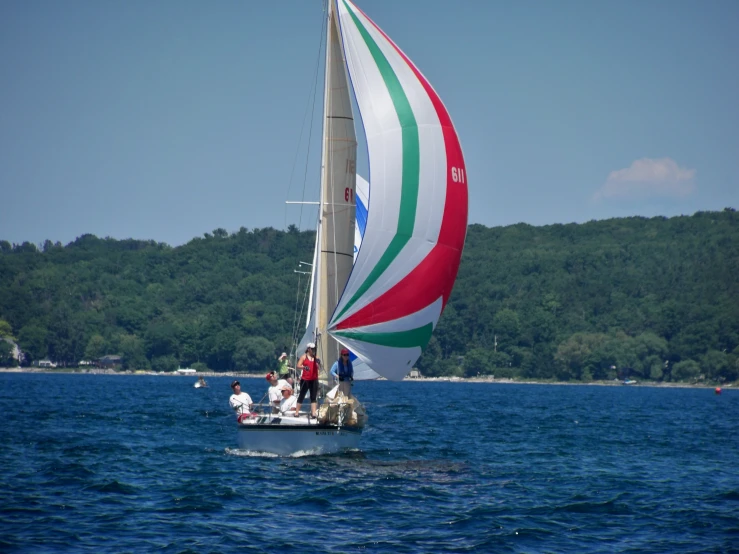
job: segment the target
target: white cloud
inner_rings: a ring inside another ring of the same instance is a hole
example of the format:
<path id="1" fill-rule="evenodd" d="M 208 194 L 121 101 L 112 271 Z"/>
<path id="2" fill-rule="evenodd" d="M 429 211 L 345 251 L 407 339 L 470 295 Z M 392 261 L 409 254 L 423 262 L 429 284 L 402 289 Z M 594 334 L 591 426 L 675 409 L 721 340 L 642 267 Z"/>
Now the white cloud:
<path id="1" fill-rule="evenodd" d="M 630 167 L 613 171 L 609 175 L 606 181 L 594 195 L 595 200 L 610 198 L 659 197 L 683 197 L 692 193 L 695 188 L 693 180 L 697 170 L 678 167 L 677 163 L 670 158 L 663 158 L 657 159 L 643 158 L 633 162 Z"/>

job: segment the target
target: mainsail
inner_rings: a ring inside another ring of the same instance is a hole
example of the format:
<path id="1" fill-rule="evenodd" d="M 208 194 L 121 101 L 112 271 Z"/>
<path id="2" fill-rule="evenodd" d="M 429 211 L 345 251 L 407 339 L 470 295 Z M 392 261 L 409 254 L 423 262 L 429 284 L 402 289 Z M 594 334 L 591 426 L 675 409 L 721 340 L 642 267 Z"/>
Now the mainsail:
<path id="1" fill-rule="evenodd" d="M 340 345 L 325 330 L 342 293 L 353 263 L 355 209 L 354 204 L 356 168 L 356 139 L 346 67 L 336 18 L 331 13 L 328 22 L 325 84 L 320 206 L 317 239 L 317 249 L 313 267 L 315 311 L 313 338 L 317 345 L 318 356 L 324 361 L 322 379 L 326 379 L 326 371 L 338 357 Z"/>

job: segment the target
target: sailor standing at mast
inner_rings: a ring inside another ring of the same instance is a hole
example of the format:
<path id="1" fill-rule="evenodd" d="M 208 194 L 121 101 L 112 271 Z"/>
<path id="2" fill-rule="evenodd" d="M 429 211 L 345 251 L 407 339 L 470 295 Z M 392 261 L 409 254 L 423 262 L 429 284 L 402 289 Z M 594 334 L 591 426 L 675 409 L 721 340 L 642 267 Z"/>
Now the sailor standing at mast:
<path id="1" fill-rule="evenodd" d="M 298 417 L 302 403 L 307 393 L 310 392 L 311 408 L 311 417 L 317 418 L 318 377 L 320 369 L 320 360 L 314 356 L 316 347 L 315 343 L 309 343 L 305 352 L 298 361 L 297 367 L 302 368 L 302 372 L 300 384 L 300 390 L 295 410 L 295 417 Z"/>
<path id="2" fill-rule="evenodd" d="M 331 376 L 339 382 L 339 391 L 348 398 L 351 398 L 351 384 L 353 380 L 354 373 L 353 366 L 348 349 L 344 348 L 340 352 L 340 356 L 338 359 L 333 365 L 330 371 Z"/>

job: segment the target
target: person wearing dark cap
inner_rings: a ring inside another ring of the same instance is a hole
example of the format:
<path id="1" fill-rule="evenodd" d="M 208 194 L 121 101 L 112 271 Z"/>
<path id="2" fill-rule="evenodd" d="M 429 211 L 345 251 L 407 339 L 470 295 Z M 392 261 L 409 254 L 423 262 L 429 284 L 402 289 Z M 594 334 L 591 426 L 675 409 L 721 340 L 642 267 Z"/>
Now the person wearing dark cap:
<path id="1" fill-rule="evenodd" d="M 235 410 L 236 414 L 239 419 L 244 415 L 250 413 L 253 402 L 250 396 L 245 392 L 241 391 L 239 380 L 234 380 L 231 385 L 233 393 L 229 399 L 230 407 Z"/>
<path id="2" fill-rule="evenodd" d="M 354 372 L 352 362 L 350 358 L 350 354 L 348 349 L 344 348 L 341 349 L 339 358 L 333 365 L 330 371 L 331 375 L 334 379 L 339 381 L 339 391 L 347 397 L 351 397 L 351 383 L 353 380 Z"/>
<path id="3" fill-rule="evenodd" d="M 300 384 L 300 390 L 295 410 L 295 416 L 298 417 L 302 403 L 307 393 L 310 392 L 311 408 L 311 417 L 317 418 L 318 377 L 320 370 L 320 360 L 315 356 L 316 350 L 316 344 L 311 342 L 307 344 L 306 352 L 298 359 L 297 367 L 302 368 L 302 372 Z"/>

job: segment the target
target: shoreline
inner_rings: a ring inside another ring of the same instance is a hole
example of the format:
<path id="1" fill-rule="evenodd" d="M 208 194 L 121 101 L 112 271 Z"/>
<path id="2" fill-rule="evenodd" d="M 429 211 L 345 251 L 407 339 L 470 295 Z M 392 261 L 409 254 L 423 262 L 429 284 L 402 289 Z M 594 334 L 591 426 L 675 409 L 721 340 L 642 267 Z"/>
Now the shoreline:
<path id="1" fill-rule="evenodd" d="M 410 378 L 406 377 L 402 382 L 439 382 L 536 385 L 589 386 L 616 386 L 666 388 L 700 388 L 713 389 L 717 387 L 726 388 L 733 388 L 734 383 L 721 384 L 713 383 L 657 382 L 643 381 L 628 385 L 624 385 L 621 380 L 607 381 L 576 382 L 535 380 L 518 380 L 505 378 L 477 377 L 428 377 Z M 192 378 L 197 377 L 222 377 L 259 378 L 263 379 L 265 374 L 259 374 L 239 372 L 198 372 L 194 374 L 178 374 L 174 372 L 157 372 L 148 370 L 122 371 L 99 369 L 94 370 L 67 368 L 53 370 L 37 368 L 8 368 L 0 367 L 0 373 L 57 374 L 104 375 L 134 376 L 139 375 Z"/>

